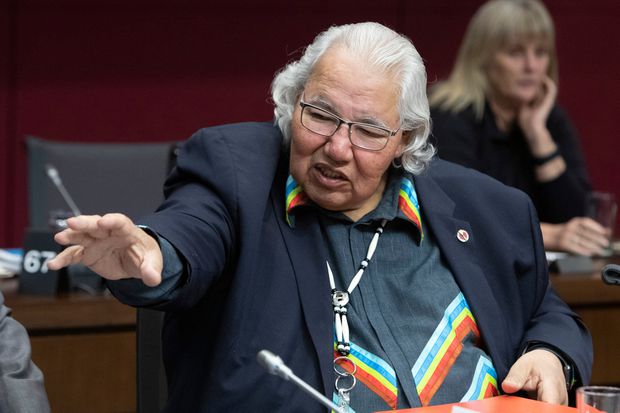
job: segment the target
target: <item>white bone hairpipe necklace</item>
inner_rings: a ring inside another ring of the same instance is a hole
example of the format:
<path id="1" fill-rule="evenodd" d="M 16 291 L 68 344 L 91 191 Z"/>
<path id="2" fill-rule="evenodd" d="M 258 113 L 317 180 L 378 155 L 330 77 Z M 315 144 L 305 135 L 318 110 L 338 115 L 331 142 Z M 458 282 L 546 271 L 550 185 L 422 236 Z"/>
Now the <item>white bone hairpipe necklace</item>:
<path id="1" fill-rule="evenodd" d="M 336 290 L 334 276 L 330 267 L 329 262 L 326 262 L 331 290 L 331 294 L 333 309 L 335 316 L 335 325 L 337 344 L 337 350 L 341 355 L 346 356 L 350 353 L 349 328 L 347 320 L 347 307 L 350 295 L 358 285 L 376 249 L 380 235 L 381 235 L 388 220 L 383 219 L 376 230 L 370 243 L 365 257 L 361 262 L 357 272 L 351 281 L 346 291 Z"/>

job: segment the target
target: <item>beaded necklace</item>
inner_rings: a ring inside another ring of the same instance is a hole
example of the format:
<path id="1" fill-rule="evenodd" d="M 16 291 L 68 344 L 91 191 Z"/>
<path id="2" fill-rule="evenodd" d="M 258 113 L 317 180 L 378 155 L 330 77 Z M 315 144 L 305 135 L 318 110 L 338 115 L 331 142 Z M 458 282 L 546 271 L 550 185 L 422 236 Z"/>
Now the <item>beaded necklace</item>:
<path id="1" fill-rule="evenodd" d="M 345 407 L 349 404 L 350 398 L 349 394 L 356 384 L 356 380 L 355 375 L 357 367 L 353 361 L 347 357 L 350 354 L 349 329 L 347 318 L 347 307 L 350 295 L 358 285 L 375 252 L 380 235 L 383 233 L 387 220 L 383 219 L 377 228 L 370 243 L 365 257 L 361 262 L 357 272 L 351 281 L 346 291 L 337 290 L 335 284 L 335 278 L 328 262 L 326 261 L 330 285 L 332 304 L 335 317 L 335 325 L 337 345 L 336 349 L 341 356 L 335 358 L 333 362 L 335 371 L 337 375 L 335 383 L 335 387 L 341 399 L 341 407 Z M 352 364 L 352 372 L 350 373 L 343 368 L 338 366 L 338 362 L 343 363 L 348 362 Z M 347 386 L 341 382 L 351 377 L 351 384 Z"/>

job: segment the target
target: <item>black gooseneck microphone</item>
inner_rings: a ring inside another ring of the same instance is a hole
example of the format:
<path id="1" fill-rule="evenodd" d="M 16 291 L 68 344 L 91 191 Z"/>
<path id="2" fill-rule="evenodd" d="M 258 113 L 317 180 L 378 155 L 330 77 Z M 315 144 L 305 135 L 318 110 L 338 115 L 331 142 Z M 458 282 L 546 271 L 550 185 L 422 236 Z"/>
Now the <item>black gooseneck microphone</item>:
<path id="1" fill-rule="evenodd" d="M 74 216 L 78 216 L 82 214 L 63 184 L 57 169 L 51 164 L 46 164 L 45 167 L 46 173 L 57 189 L 60 193 L 64 200 L 70 208 Z"/>
<path id="2" fill-rule="evenodd" d="M 267 350 L 262 350 L 257 353 L 257 362 L 270 373 L 279 376 L 284 379 L 293 381 L 299 388 L 330 409 L 337 413 L 345 413 L 342 409 L 294 374 L 288 366 L 287 367 L 280 357 Z"/>
<path id="3" fill-rule="evenodd" d="M 605 283 L 611 285 L 620 285 L 620 265 L 616 264 L 609 264 L 604 266 L 601 272 L 602 278 Z"/>

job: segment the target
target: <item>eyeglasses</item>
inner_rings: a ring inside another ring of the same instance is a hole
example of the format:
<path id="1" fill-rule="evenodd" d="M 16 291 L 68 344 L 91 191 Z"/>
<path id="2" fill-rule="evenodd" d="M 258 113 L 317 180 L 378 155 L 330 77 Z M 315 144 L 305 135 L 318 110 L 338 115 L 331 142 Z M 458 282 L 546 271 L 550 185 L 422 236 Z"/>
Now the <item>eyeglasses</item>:
<path id="1" fill-rule="evenodd" d="M 393 131 L 379 126 L 364 123 L 347 121 L 323 109 L 300 100 L 301 112 L 301 123 L 305 128 L 314 133 L 327 137 L 333 136 L 343 123 L 349 127 L 349 139 L 352 145 L 364 149 L 372 151 L 379 151 L 385 148 L 390 137 L 396 135 L 401 127 Z"/>

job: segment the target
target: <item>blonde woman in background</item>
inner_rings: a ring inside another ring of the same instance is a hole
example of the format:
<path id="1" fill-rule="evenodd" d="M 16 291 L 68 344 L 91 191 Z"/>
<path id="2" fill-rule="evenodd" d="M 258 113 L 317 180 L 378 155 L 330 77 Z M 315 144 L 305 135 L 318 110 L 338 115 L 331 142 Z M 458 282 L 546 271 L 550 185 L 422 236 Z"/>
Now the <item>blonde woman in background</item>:
<path id="1" fill-rule="evenodd" d="M 601 254 L 608 243 L 609 231 L 590 218 L 584 217 L 586 199 L 591 189 L 577 134 L 566 113 L 556 105 L 558 70 L 553 22 L 545 6 L 539 0 L 493 0 L 484 4 L 472 18 L 462 43 L 454 66 L 448 79 L 435 85 L 431 90 L 430 99 L 432 110 L 433 131 L 440 157 L 481 171 L 508 185 L 521 189 L 531 197 L 539 215 L 546 250 L 561 250 L 588 256 Z"/>

